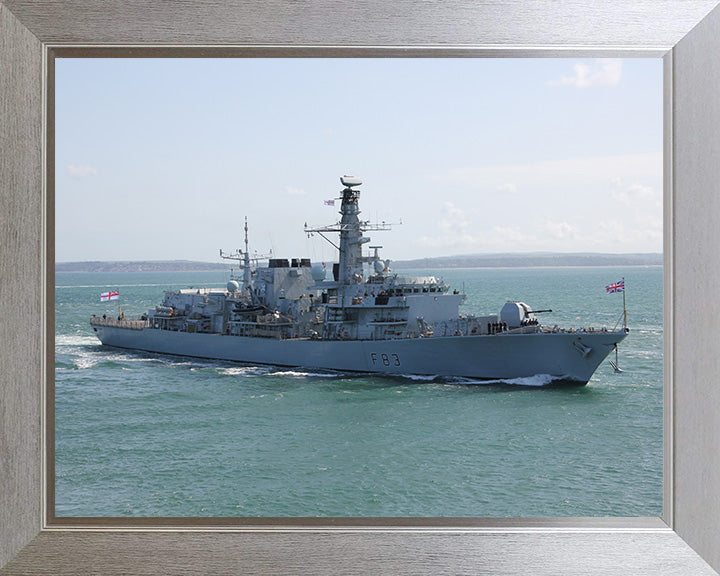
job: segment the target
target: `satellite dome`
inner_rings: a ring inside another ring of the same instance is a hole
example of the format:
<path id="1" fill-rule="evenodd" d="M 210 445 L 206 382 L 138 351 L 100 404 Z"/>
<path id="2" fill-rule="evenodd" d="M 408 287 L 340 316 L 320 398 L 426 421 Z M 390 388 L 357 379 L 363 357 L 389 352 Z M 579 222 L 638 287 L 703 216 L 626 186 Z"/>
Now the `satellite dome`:
<path id="1" fill-rule="evenodd" d="M 311 269 L 311 273 L 312 277 L 315 282 L 321 282 L 325 280 L 326 276 L 326 270 L 324 266 L 316 264 Z"/>
<path id="2" fill-rule="evenodd" d="M 234 280 L 230 280 L 227 284 L 227 290 L 230 292 L 234 292 L 238 290 L 239 288 L 239 284 L 238 282 Z"/>

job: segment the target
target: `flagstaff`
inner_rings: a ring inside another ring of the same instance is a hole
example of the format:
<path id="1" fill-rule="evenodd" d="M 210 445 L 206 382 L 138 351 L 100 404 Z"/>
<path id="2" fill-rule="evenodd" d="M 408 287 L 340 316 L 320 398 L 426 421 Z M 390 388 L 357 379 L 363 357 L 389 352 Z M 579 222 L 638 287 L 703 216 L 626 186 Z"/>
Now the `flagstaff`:
<path id="1" fill-rule="evenodd" d="M 627 334 L 627 316 L 625 294 L 625 280 L 624 277 L 620 281 L 606 286 L 606 294 L 622 292 L 623 296 L 623 311 L 622 315 L 623 323 L 623 329 Z M 616 373 L 620 373 L 624 372 L 618 367 L 618 348 L 616 342 L 614 346 L 615 354 L 615 361 L 609 361 L 615 372 Z M 619 318 L 615 326 L 619 321 Z"/>
<path id="2" fill-rule="evenodd" d="M 625 295 L 625 287 L 624 276 L 620 281 L 606 286 L 606 294 L 622 292 L 623 296 L 623 328 L 627 328 L 627 317 Z"/>
<path id="3" fill-rule="evenodd" d="M 624 285 L 625 287 L 624 278 L 623 276 L 622 280 L 622 284 L 623 304 L 623 327 L 627 329 L 627 316 L 626 307 L 625 292 Z"/>

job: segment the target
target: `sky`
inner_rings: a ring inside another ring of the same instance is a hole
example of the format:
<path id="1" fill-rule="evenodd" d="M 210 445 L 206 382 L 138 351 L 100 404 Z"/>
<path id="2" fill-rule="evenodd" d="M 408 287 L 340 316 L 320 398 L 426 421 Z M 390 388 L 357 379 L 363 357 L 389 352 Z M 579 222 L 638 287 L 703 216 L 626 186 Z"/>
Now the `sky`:
<path id="1" fill-rule="evenodd" d="M 314 261 L 337 260 L 336 249 L 317 236 L 308 239 L 302 227 L 333 224 L 340 206 L 326 206 L 323 201 L 339 197 L 342 174 L 359 176 L 361 219 L 394 223 L 391 232 L 368 232 L 383 257 L 395 260 L 468 254 L 542 251 L 626 253 L 662 251 L 662 59 L 507 59 L 62 59 L 56 60 L 55 232 L 57 261 L 118 260 L 183 260 L 219 261 L 218 251 L 242 248 L 244 219 L 248 218 L 251 251 L 285 258 L 309 257 Z"/>

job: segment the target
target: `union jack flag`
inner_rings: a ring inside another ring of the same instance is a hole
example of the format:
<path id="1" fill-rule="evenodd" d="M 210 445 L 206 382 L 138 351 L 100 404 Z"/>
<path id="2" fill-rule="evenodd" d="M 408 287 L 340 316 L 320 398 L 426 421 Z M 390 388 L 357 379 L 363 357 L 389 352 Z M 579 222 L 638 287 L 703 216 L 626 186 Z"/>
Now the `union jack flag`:
<path id="1" fill-rule="evenodd" d="M 114 300 L 118 300 L 119 298 L 119 290 L 114 290 L 116 291 L 112 291 L 101 293 L 100 300 L 101 302 Z"/>
<path id="2" fill-rule="evenodd" d="M 624 280 L 620 281 L 606 286 L 606 293 L 609 293 L 624 292 Z"/>
<path id="3" fill-rule="evenodd" d="M 335 205 L 335 200 L 333 199 L 329 200 L 325 200 L 324 202 L 324 205 L 333 206 Z"/>

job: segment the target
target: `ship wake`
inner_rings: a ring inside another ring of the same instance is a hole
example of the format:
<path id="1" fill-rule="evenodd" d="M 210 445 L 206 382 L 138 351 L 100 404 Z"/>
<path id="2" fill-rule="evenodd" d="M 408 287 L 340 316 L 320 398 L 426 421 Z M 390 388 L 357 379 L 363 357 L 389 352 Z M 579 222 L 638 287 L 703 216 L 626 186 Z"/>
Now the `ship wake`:
<path id="1" fill-rule="evenodd" d="M 544 387 L 562 383 L 568 381 L 564 377 L 547 374 L 539 374 L 531 376 L 508 379 L 482 379 L 484 380 L 465 378 L 454 378 L 448 381 L 456 384 L 473 385 L 495 385 L 499 384 L 504 385 L 528 387 Z"/>

